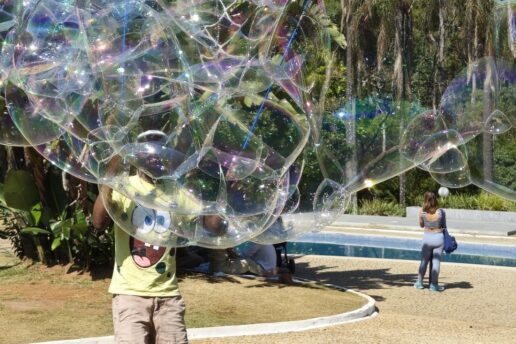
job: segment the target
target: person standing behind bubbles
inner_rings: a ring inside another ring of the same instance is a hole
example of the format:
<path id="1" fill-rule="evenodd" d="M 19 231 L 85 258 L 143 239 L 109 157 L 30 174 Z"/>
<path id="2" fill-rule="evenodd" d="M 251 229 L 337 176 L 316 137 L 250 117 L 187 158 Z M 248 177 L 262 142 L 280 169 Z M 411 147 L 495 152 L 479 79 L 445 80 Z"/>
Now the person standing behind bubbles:
<path id="1" fill-rule="evenodd" d="M 422 245 L 421 260 L 418 275 L 418 279 L 414 286 L 416 289 L 424 289 L 423 282 L 424 276 L 429 262 L 432 261 L 432 267 L 430 272 L 432 281 L 428 290 L 439 292 L 444 290 L 444 287 L 438 285 L 438 279 L 440 271 L 440 263 L 444 246 L 444 240 L 443 229 L 446 225 L 444 222 L 445 215 L 444 210 L 438 208 L 437 198 L 434 192 L 427 191 L 424 195 L 424 199 L 423 206 L 418 215 L 420 227 L 424 228 L 424 233 Z"/>

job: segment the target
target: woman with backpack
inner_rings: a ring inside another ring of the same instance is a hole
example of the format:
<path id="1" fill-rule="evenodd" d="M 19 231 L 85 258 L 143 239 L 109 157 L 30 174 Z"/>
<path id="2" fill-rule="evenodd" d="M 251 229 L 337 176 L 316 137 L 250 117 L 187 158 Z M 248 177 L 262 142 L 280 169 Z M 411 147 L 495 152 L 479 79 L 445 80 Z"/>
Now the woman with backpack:
<path id="1" fill-rule="evenodd" d="M 439 292 L 444 290 L 444 287 L 438 285 L 438 278 L 440 270 L 440 265 L 441 257 L 443 253 L 444 243 L 443 229 L 446 227 L 444 210 L 438 208 L 437 198 L 434 192 L 427 191 L 424 195 L 424 199 L 423 206 L 418 215 L 420 227 L 424 228 L 424 233 L 422 246 L 421 259 L 417 281 L 413 286 L 418 289 L 424 289 L 423 280 L 428 264 L 431 260 L 431 266 L 430 277 L 431 283 L 428 290 Z"/>

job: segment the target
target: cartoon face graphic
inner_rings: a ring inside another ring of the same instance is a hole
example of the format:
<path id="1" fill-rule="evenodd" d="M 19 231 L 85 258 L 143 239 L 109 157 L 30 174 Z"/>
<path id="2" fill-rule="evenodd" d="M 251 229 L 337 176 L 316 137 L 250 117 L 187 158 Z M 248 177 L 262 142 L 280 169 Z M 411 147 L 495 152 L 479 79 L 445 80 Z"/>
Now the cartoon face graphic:
<path id="1" fill-rule="evenodd" d="M 171 222 L 171 218 L 169 213 L 157 210 L 137 206 L 134 210 L 132 216 L 132 223 L 137 233 L 142 234 L 147 234 L 153 231 L 159 234 L 166 232 L 170 226 Z"/>
<path id="2" fill-rule="evenodd" d="M 155 246 L 145 243 L 133 237 L 131 237 L 129 242 L 131 254 L 134 262 L 136 265 L 142 268 L 147 268 L 152 266 L 158 262 L 162 257 L 165 252 L 166 248 L 165 247 Z"/>
<path id="3" fill-rule="evenodd" d="M 146 234 L 153 231 L 159 234 L 164 233 L 169 228 L 171 220 L 169 213 L 136 206 L 133 212 L 131 221 L 137 233 Z M 147 268 L 156 264 L 163 256 L 165 254 L 166 248 L 146 243 L 131 236 L 129 243 L 130 247 L 129 248 L 134 262 L 138 267 Z"/>

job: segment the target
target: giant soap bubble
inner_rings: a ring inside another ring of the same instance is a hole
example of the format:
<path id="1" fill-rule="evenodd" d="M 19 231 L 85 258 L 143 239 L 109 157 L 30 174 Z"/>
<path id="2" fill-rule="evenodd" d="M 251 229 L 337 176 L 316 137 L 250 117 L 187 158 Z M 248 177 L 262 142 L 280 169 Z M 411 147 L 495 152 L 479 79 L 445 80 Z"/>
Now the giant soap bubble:
<path id="1" fill-rule="evenodd" d="M 445 174 L 439 171 L 433 171 L 432 176 L 442 184 L 452 187 L 459 187 L 472 183 L 490 192 L 511 200 L 516 200 L 516 182 L 511 176 L 510 171 L 515 168 L 516 155 L 514 150 L 508 149 L 515 141 L 516 107 L 516 66 L 512 63 L 499 59 L 484 57 L 467 68 L 450 83 L 442 98 L 440 107 L 446 126 L 460 134 L 464 141 L 463 151 L 467 161 L 463 169 L 458 169 L 449 174 Z"/>
<path id="2" fill-rule="evenodd" d="M 348 208 L 353 194 L 417 167 L 427 171 L 441 184 L 453 188 L 473 184 L 509 199 L 515 200 L 514 150 L 506 149 L 514 142 L 515 98 L 516 9 L 514 0 L 495 0 L 492 57 L 479 58 L 451 81 L 440 99 L 435 92 L 433 102 L 421 102 L 410 91 L 409 62 L 400 41 L 383 52 L 379 40 L 373 64 L 368 55 L 374 46 L 358 44 L 346 63 L 346 91 L 345 101 L 339 100 L 324 114 L 333 77 L 344 69 L 338 58 L 345 55 L 331 52 L 329 38 L 337 40 L 341 30 L 331 24 L 321 1 L 246 0 L 191 0 L 179 1 L 157 0 L 37 0 L 15 1 L 7 0 L 0 2 L 0 37 L 2 41 L 0 64 L 0 145 L 33 146 L 42 156 L 71 175 L 100 185 L 100 192 L 109 214 L 120 227 L 143 242 L 161 246 L 198 245 L 208 247 L 229 247 L 250 239 L 263 244 L 289 240 L 302 233 L 323 228 Z M 295 214 L 301 198 L 298 186 L 304 163 L 302 153 L 308 144 L 313 145 L 323 178 L 311 199 L 314 212 Z"/>
<path id="3" fill-rule="evenodd" d="M 324 14 L 324 5 L 315 2 L 253 1 L 183 1 L 97 0 L 81 1 L 30 0 L 23 2 L 6 2 L 0 9 L 0 31 L 2 35 L 0 144 L 31 146 L 52 163 L 78 178 L 99 184 L 106 209 L 119 226 L 142 241 L 159 246 L 199 245 L 209 247 L 234 246 L 263 232 L 286 209 L 294 210 L 300 197 L 297 188 L 300 174 L 291 169 L 309 140 L 309 117 L 314 116 L 316 101 L 310 94 L 315 88 L 305 73 L 327 63 L 327 35 L 322 24 L 310 16 Z"/>
<path id="4" fill-rule="evenodd" d="M 294 214 L 283 214 L 281 223 L 276 221 L 268 230 L 252 240 L 262 243 L 270 243 L 290 240 L 303 233 L 320 229 L 332 223 L 336 217 L 347 209 L 350 203 L 350 198 L 354 193 L 382 182 L 418 166 L 429 171 L 454 171 L 463 168 L 465 164 L 465 159 L 455 161 L 455 155 L 449 153 L 453 147 L 459 146 L 464 142 L 456 132 L 445 128 L 443 118 L 434 111 L 426 109 L 417 102 L 397 101 L 389 97 L 370 96 L 362 99 L 354 99 L 345 103 L 334 112 L 325 116 L 317 134 L 320 139 L 316 145 L 321 171 L 324 177 L 313 197 L 314 213 Z M 351 130 L 355 130 L 354 138 L 350 140 Z M 356 129 L 350 128 L 352 124 Z"/>
<path id="5" fill-rule="evenodd" d="M 315 195 L 314 206 L 319 216 L 318 222 L 324 225 L 331 223 L 339 213 L 345 211 L 351 195 L 365 188 L 370 187 L 415 167 L 420 163 L 433 156 L 435 152 L 431 149 L 422 159 L 416 159 L 406 154 L 407 150 L 405 146 L 399 143 L 405 132 L 426 110 L 417 102 L 396 101 L 389 97 L 370 96 L 363 99 L 354 99 L 344 104 L 330 116 L 326 116 L 325 122 L 321 126 L 321 140 L 318 145 L 319 162 L 325 179 L 321 183 Z"/>
<path id="6" fill-rule="evenodd" d="M 381 39 L 377 40 L 376 60 L 370 58 L 372 47 L 369 42 L 362 42 L 357 37 L 363 32 L 353 33 L 356 43 L 355 50 L 346 56 L 346 69 L 352 71 L 346 74 L 346 97 L 348 101 L 339 108 L 333 107 L 331 116 L 325 116 L 323 122 L 313 128 L 317 131 L 315 143 L 323 179 L 314 197 L 314 212 L 319 226 L 329 224 L 347 208 L 349 197 L 355 193 L 416 167 L 427 171 L 440 184 L 450 187 L 461 187 L 473 184 L 507 199 L 515 200 L 516 181 L 513 174 L 516 158 L 514 149 L 515 99 L 515 67 L 513 59 L 516 55 L 516 2 L 512 0 L 499 0 L 494 2 L 493 21 L 486 21 L 485 54 L 490 55 L 472 62 L 443 89 L 434 86 L 433 99 L 427 99 L 424 106 L 419 105 L 411 89 L 410 71 L 411 67 L 411 46 L 398 39 L 393 50 L 381 50 Z M 441 70 L 435 70 L 433 82 L 444 82 L 446 77 Z M 371 17 L 357 14 L 357 18 L 374 26 Z M 446 65 L 446 51 L 440 50 L 441 64 Z M 396 22 L 396 38 L 400 38 L 400 29 L 404 24 Z M 474 45 L 472 57 L 481 51 Z M 385 34 L 385 27 L 381 25 L 379 34 Z M 447 46 L 441 41 L 440 49 Z M 347 22 L 348 28 L 354 24 Z"/>

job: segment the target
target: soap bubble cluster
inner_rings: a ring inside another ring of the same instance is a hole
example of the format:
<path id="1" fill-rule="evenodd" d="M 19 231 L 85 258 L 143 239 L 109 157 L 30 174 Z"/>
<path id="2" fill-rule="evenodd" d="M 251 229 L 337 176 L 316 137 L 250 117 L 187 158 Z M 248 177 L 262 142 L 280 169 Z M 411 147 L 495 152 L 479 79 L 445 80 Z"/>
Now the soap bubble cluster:
<path id="1" fill-rule="evenodd" d="M 324 116 L 324 94 L 331 85 L 332 62 L 343 54 L 332 54 L 330 42 L 340 31 L 329 24 L 322 1 L 250 0 L 190 0 L 180 1 L 158 0 L 5 0 L 0 3 L 0 145 L 33 146 L 42 156 L 72 176 L 100 185 L 100 193 L 109 214 L 120 227 L 138 239 L 152 245 L 222 247 L 234 246 L 248 240 L 263 243 L 282 242 L 331 223 L 350 206 L 353 194 L 417 167 L 426 171 L 441 185 L 453 188 L 472 184 L 511 200 L 516 200 L 516 182 L 512 176 L 516 150 L 506 149 L 515 142 L 516 106 L 516 68 L 509 56 L 516 56 L 516 6 L 513 0 L 496 1 L 495 21 L 504 23 L 503 42 L 493 42 L 496 47 L 503 46 L 509 58 L 485 57 L 471 63 L 449 83 L 440 100 L 435 98 L 433 107 L 423 106 L 416 98 L 395 90 L 394 80 L 377 80 L 374 92 L 362 90 L 360 98 L 349 93 L 339 108 Z M 304 167 L 303 150 L 312 143 L 324 178 L 313 195 L 313 213 L 296 213 L 302 196 L 298 187 Z"/>
<path id="2" fill-rule="evenodd" d="M 306 70 L 324 66 L 329 46 L 324 27 L 310 16 L 324 14 L 324 6 L 318 2 L 199 0 L 178 1 L 104 0 L 71 1 L 43 0 L 9 1 L 0 4 L 0 33 L 3 41 L 0 65 L 0 144 L 33 147 L 48 160 L 71 175 L 101 185 L 101 194 L 108 212 L 120 227 L 137 238 L 150 244 L 168 246 L 195 244 L 208 247 L 234 246 L 263 232 L 281 213 L 294 211 L 299 201 L 298 184 L 303 164 L 300 155 L 309 139 L 309 118 L 316 110 L 316 99 L 312 99 L 313 82 L 305 77 Z"/>
<path id="3" fill-rule="evenodd" d="M 441 185 L 452 188 L 458 188 L 473 184 L 489 192 L 516 202 L 516 181 L 513 175 L 516 158 L 516 150 L 512 149 L 516 138 L 516 67 L 513 63 L 490 57 L 485 57 L 472 63 L 450 83 L 444 92 L 437 110 L 426 109 L 419 104 L 393 100 L 387 97 L 370 97 L 348 102 L 322 125 L 321 140 L 318 151 L 325 179 L 318 188 L 314 202 L 315 208 L 319 209 L 320 223 L 327 225 L 346 209 L 351 195 L 417 167 L 426 171 Z M 350 141 L 350 123 L 356 126 L 356 136 Z M 331 147 L 340 147 L 335 152 Z"/>
<path id="4" fill-rule="evenodd" d="M 416 167 L 428 172 L 434 180 L 443 186 L 453 188 L 474 185 L 508 200 L 516 201 L 516 179 L 514 175 L 516 152 L 513 148 L 516 141 L 516 66 L 513 59 L 516 55 L 516 2 L 512 0 L 501 0 L 494 3 L 492 37 L 493 50 L 488 55 L 469 62 L 464 69 L 449 81 L 440 98 L 435 98 L 433 108 L 422 106 L 407 89 L 406 80 L 401 81 L 403 91 L 395 87 L 401 82 L 393 75 L 379 73 L 365 76 L 374 81 L 367 91 L 361 91 L 366 96 L 358 97 L 348 94 L 348 98 L 341 107 L 324 117 L 324 122 L 315 127 L 315 146 L 324 178 L 314 196 L 314 206 L 318 227 L 330 224 L 349 207 L 351 197 L 359 191 L 373 186 Z"/>
<path id="5" fill-rule="evenodd" d="M 490 57 L 486 57 L 477 61 L 466 69 L 450 83 L 441 100 L 440 108 L 445 125 L 456 131 L 465 144 L 452 152 L 463 161 L 463 168 L 458 168 L 447 174 L 437 171 L 431 171 L 434 178 L 444 186 L 455 187 L 460 187 L 472 184 L 512 201 L 516 201 L 516 182 L 512 176 L 511 171 L 516 160 L 516 152 L 505 148 L 514 145 L 516 135 L 515 131 L 516 123 L 516 66 L 512 63 L 503 60 Z"/>

